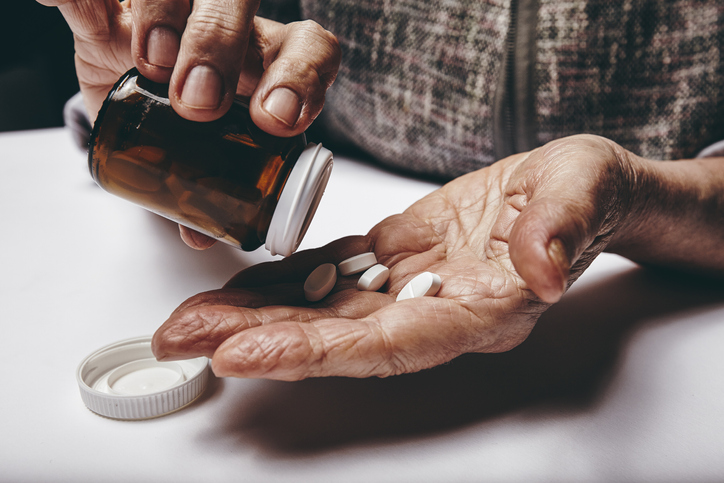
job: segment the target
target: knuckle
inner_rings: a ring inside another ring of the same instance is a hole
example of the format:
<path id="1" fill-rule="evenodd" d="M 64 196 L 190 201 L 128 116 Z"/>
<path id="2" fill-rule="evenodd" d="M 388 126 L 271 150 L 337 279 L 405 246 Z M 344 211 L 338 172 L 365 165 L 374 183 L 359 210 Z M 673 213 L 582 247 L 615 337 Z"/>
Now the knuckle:
<path id="1" fill-rule="evenodd" d="M 319 346 L 319 342 L 309 338 L 305 331 L 296 325 L 289 327 L 277 326 L 273 332 L 262 333 L 247 337 L 234 347 L 234 360 L 243 361 L 243 365 L 257 375 L 262 376 L 272 374 L 277 378 L 288 380 L 300 380 L 316 372 L 314 365 L 318 366 L 322 358 L 322 352 L 315 345 Z"/>
<path id="2" fill-rule="evenodd" d="M 130 6 L 134 16 L 138 21 L 145 23 L 174 23 L 178 21 L 185 22 L 190 13 L 190 6 L 188 0 L 166 0 L 162 2 L 155 0 L 133 0 Z"/>
<path id="3" fill-rule="evenodd" d="M 341 57 L 341 50 L 337 37 L 317 23 L 311 20 L 305 20 L 288 25 L 294 31 L 290 37 L 294 39 L 294 42 L 301 53 L 314 52 L 318 54 L 313 57 L 306 55 L 310 62 L 317 64 L 317 68 L 328 69 L 335 69 Z"/>
<path id="4" fill-rule="evenodd" d="M 284 72 L 284 79 L 288 82 L 292 82 L 299 85 L 307 87 L 314 87 L 318 82 L 318 76 L 312 65 L 300 58 L 287 56 L 277 58 L 274 64 L 274 70 L 278 73 Z"/>
<path id="5" fill-rule="evenodd" d="M 196 316 L 197 315 L 188 311 L 173 318 L 171 324 L 166 324 L 159 332 L 163 334 L 164 347 L 175 351 L 184 350 L 197 344 L 205 339 L 207 323 L 204 319 Z"/>
<path id="6" fill-rule="evenodd" d="M 246 338 L 243 344 L 236 345 L 236 350 L 242 358 L 248 361 L 252 361 L 256 369 L 262 369 L 264 373 L 268 373 L 278 365 L 279 361 L 285 350 L 285 347 L 275 343 L 275 339 L 264 335 Z"/>
<path id="7" fill-rule="evenodd" d="M 183 314 L 184 330 L 191 337 L 200 340 L 214 334 L 223 334 L 227 336 L 234 332 L 234 328 L 237 324 L 233 323 L 229 318 L 229 314 L 213 306 L 204 306 L 190 310 Z"/>
<path id="8" fill-rule="evenodd" d="M 296 86 L 299 92 L 310 101 L 317 103 L 323 102 L 324 96 L 326 89 L 331 83 L 328 79 L 328 76 L 318 70 L 318 66 L 308 61 L 297 56 L 284 56 L 276 59 L 273 66 L 276 78 L 283 79 L 283 83 Z"/>
<path id="9" fill-rule="evenodd" d="M 297 23 L 300 30 L 316 40 L 328 44 L 331 48 L 339 49 L 339 42 L 337 38 L 333 33 L 326 29 L 316 22 L 312 20 L 304 20 Z"/>
<path id="10" fill-rule="evenodd" d="M 198 43 L 207 43 L 212 42 L 215 44 L 221 43 L 223 45 L 235 45 L 240 41 L 244 41 L 247 37 L 247 33 L 245 29 L 245 23 L 233 15 L 229 15 L 225 12 L 220 7 L 211 5 L 206 5 L 197 9 L 189 19 L 184 35 Z"/>

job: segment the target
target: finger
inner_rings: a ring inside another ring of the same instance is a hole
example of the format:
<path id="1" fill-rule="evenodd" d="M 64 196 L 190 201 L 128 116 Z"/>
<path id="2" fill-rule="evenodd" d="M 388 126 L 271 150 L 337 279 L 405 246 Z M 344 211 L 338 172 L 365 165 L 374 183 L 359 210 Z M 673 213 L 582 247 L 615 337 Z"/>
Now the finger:
<path id="1" fill-rule="evenodd" d="M 133 26 L 132 50 L 135 64 L 141 74 L 156 82 L 168 84 L 180 49 L 181 36 L 184 31 L 187 19 L 190 13 L 190 0 L 134 0 L 131 4 Z"/>
<path id="2" fill-rule="evenodd" d="M 355 377 L 386 376 L 417 371 L 443 363 L 474 348 L 472 341 L 479 339 L 471 335 L 470 329 L 473 325 L 471 313 L 448 299 L 432 298 L 415 301 L 411 300 L 388 305 L 371 316 L 360 320 L 337 318 L 317 320 L 311 323 L 286 322 L 261 326 L 237 333 L 221 344 L 213 355 L 212 368 L 218 376 L 288 380 L 298 380 L 310 377 L 337 376 Z"/>
<path id="3" fill-rule="evenodd" d="M 382 306 L 384 294 L 361 292 L 356 289 L 357 277 L 339 277 L 333 290 L 324 300 L 310 305 L 304 297 L 303 284 L 307 276 L 321 263 L 335 263 L 356 254 L 369 251 L 370 241 L 368 237 L 357 236 L 338 240 L 323 248 L 305 251 L 282 260 L 253 266 L 234 277 L 223 289 L 202 293 L 190 298 L 180 305 L 159 329 L 154 337 L 157 356 L 182 355 L 186 357 L 206 354 L 211 348 L 215 348 L 229 335 L 229 331 L 234 332 L 265 323 L 293 320 L 312 321 L 312 313 L 318 317 L 341 316 L 362 317 Z M 334 306 L 335 312 L 317 313 L 316 309 L 323 309 Z M 251 309 L 270 306 L 267 311 L 255 311 Z M 288 306 L 279 312 L 272 306 Z"/>
<path id="4" fill-rule="evenodd" d="M 122 10 L 122 5 L 118 1 L 112 0 L 44 0 L 39 3 L 49 6 L 57 6 L 65 19 L 74 35 L 86 40 L 106 38 L 107 40 L 115 27 L 114 20 Z"/>
<path id="5" fill-rule="evenodd" d="M 211 121 L 219 118 L 229 109 L 235 95 L 240 73 L 246 52 L 254 15 L 258 7 L 258 0 L 195 0 L 181 39 L 179 51 L 170 81 L 169 96 L 173 107 L 182 117 L 196 121 Z"/>
<path id="6" fill-rule="evenodd" d="M 203 250 L 209 248 L 215 244 L 216 240 L 214 239 L 182 225 L 179 225 L 180 237 L 185 244 L 191 248 L 198 250 Z"/>
<path id="7" fill-rule="evenodd" d="M 565 291 L 569 277 L 572 255 L 568 254 L 569 249 L 578 245 L 581 238 L 580 234 L 573 234 L 573 226 L 568 222 L 561 221 L 568 215 L 560 211 L 560 207 L 538 201 L 522 212 L 514 226 L 509 245 L 511 261 L 519 274 L 537 296 L 546 303 L 556 303 Z"/>
<path id="8" fill-rule="evenodd" d="M 313 21 L 296 22 L 283 26 L 275 22 L 257 18 L 255 22 L 255 46 L 264 62 L 264 70 L 251 99 L 250 111 L 254 123 L 263 130 L 276 136 L 289 136 L 298 134 L 306 130 L 322 109 L 327 89 L 331 86 L 336 77 L 341 57 L 340 48 L 336 37 Z M 242 76 L 241 83 L 254 83 L 253 79 L 246 79 Z"/>
<path id="9" fill-rule="evenodd" d="M 126 8 L 129 2 L 121 3 L 115 0 L 47 0 L 45 5 L 57 5 L 74 35 L 76 69 L 86 108 L 91 120 L 95 120 L 98 111 L 110 88 L 117 80 L 119 76 L 134 65 L 130 54 L 131 24 L 130 9 Z"/>
<path id="10" fill-rule="evenodd" d="M 510 258 L 517 271 L 539 298 L 548 303 L 555 303 L 560 299 L 570 281 L 571 269 L 585 249 L 592 245 L 596 238 L 604 234 L 611 190 L 601 180 L 597 170 L 602 158 L 608 155 L 594 145 L 577 146 L 573 150 L 567 142 L 561 142 L 531 153 L 532 164 L 536 164 L 538 158 L 547 158 L 541 164 L 549 168 L 550 173 L 539 178 L 539 182 L 530 188 L 530 192 L 518 197 L 520 214 L 515 221 L 510 234 Z M 573 174 L 569 169 L 555 170 L 555 165 L 575 166 Z M 574 165 L 573 159 L 580 161 Z"/>
<path id="11" fill-rule="evenodd" d="M 390 296 L 379 293 L 357 291 L 351 279 L 348 283 L 342 283 L 321 303 L 306 306 L 301 284 L 281 284 L 252 291 L 242 290 L 220 290 L 198 295 L 183 304 L 155 333 L 152 345 L 155 356 L 161 360 L 170 360 L 201 356 L 211 356 L 218 346 L 231 336 L 239 332 L 264 325 L 294 321 L 298 323 L 308 323 L 315 320 L 332 317 L 345 317 L 356 318 L 363 317 L 392 301 Z"/>

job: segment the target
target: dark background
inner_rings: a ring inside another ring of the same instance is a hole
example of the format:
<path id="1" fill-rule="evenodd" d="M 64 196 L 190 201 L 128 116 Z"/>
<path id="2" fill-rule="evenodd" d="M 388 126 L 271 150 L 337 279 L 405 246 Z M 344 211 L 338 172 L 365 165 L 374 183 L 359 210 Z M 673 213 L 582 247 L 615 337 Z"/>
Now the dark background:
<path id="1" fill-rule="evenodd" d="M 63 126 L 62 111 L 65 101 L 78 91 L 73 58 L 74 52 L 72 35 L 57 8 L 44 7 L 33 0 L 13 0 L 4 4 L 0 32 L 0 131 L 9 131 Z"/>

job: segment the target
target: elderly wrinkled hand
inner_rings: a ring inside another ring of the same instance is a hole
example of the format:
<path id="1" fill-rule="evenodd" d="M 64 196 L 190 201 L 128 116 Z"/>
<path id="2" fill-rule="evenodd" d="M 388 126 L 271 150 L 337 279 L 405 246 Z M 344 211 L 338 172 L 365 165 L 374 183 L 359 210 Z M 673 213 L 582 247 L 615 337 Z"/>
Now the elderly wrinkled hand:
<path id="1" fill-rule="evenodd" d="M 646 196 L 632 196 L 639 175 L 648 169 L 648 163 L 604 139 L 591 136 L 579 136 L 553 142 L 532 152 L 516 155 L 483 169 L 458 178 L 409 207 L 404 213 L 385 219 L 364 236 L 340 239 L 325 247 L 299 253 L 281 261 L 254 266 L 238 274 L 222 289 L 197 295 L 180 306 L 154 336 L 154 353 L 163 360 L 208 355 L 217 375 L 292 380 L 318 376 L 383 376 L 416 371 L 443 363 L 463 353 L 507 351 L 524 341 L 542 312 L 561 297 L 567 287 L 618 234 L 620 227 L 638 223 L 638 205 Z M 355 277 L 339 277 L 334 290 L 317 304 L 305 301 L 302 287 L 306 277 L 321 263 L 336 263 L 366 251 L 374 251 L 379 262 L 390 268 L 390 278 L 380 292 L 358 291 Z M 409 280 L 425 270 L 440 275 L 443 283 L 437 296 L 395 302 L 396 295 Z"/>
<path id="2" fill-rule="evenodd" d="M 170 82 L 169 95 L 173 108 L 182 116 L 193 121 L 211 121 L 226 113 L 236 94 L 251 97 L 250 111 L 255 124 L 268 133 L 280 136 L 296 135 L 306 130 L 322 109 L 326 91 L 335 80 L 340 60 L 340 49 L 335 37 L 311 20 L 284 25 L 255 16 L 259 0 L 196 0 L 190 9 L 191 2 L 174 0 L 137 0 L 121 2 L 117 0 L 37 0 L 43 4 L 59 8 L 74 34 L 76 55 L 76 71 L 90 117 L 94 119 L 110 88 L 122 74 L 135 65 L 144 76 L 156 82 Z"/>
<path id="3" fill-rule="evenodd" d="M 116 0 L 37 0 L 47 6 L 58 6 L 74 35 L 76 55 L 76 72 L 90 119 L 94 120 L 108 92 L 121 75 L 135 65 L 141 74 L 157 83 L 169 83 L 169 98 L 175 112 L 192 121 L 209 121 L 219 118 L 228 110 L 235 95 L 250 97 L 250 114 L 255 124 L 268 133 L 286 138 L 304 132 L 323 109 L 326 91 L 336 79 L 341 53 L 336 37 L 311 20 L 285 25 L 254 16 L 259 1 L 226 0 L 198 0 L 194 2 L 172 0 L 137 0 L 120 3 Z M 216 240 L 179 225 L 181 237 L 187 245 L 197 249 L 209 248 Z"/>

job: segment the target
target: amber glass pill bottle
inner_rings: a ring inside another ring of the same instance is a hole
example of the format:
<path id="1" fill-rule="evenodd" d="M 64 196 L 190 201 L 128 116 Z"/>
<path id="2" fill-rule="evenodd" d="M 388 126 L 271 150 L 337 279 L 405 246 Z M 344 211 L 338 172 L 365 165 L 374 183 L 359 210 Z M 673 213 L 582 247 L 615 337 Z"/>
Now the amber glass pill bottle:
<path id="1" fill-rule="evenodd" d="M 186 120 L 174 112 L 168 99 L 168 86 L 151 82 L 133 69 L 120 78 L 109 94 L 100 111 L 92 133 L 89 148 L 89 165 L 93 178 L 105 190 L 183 225 L 247 251 L 253 250 L 263 245 L 273 254 L 288 256 L 297 249 L 313 217 L 328 181 L 333 164 L 332 153 L 320 145 L 307 144 L 304 134 L 289 138 L 272 137 L 255 126 L 244 101 L 236 100 L 227 114 L 215 121 L 202 123 Z"/>

